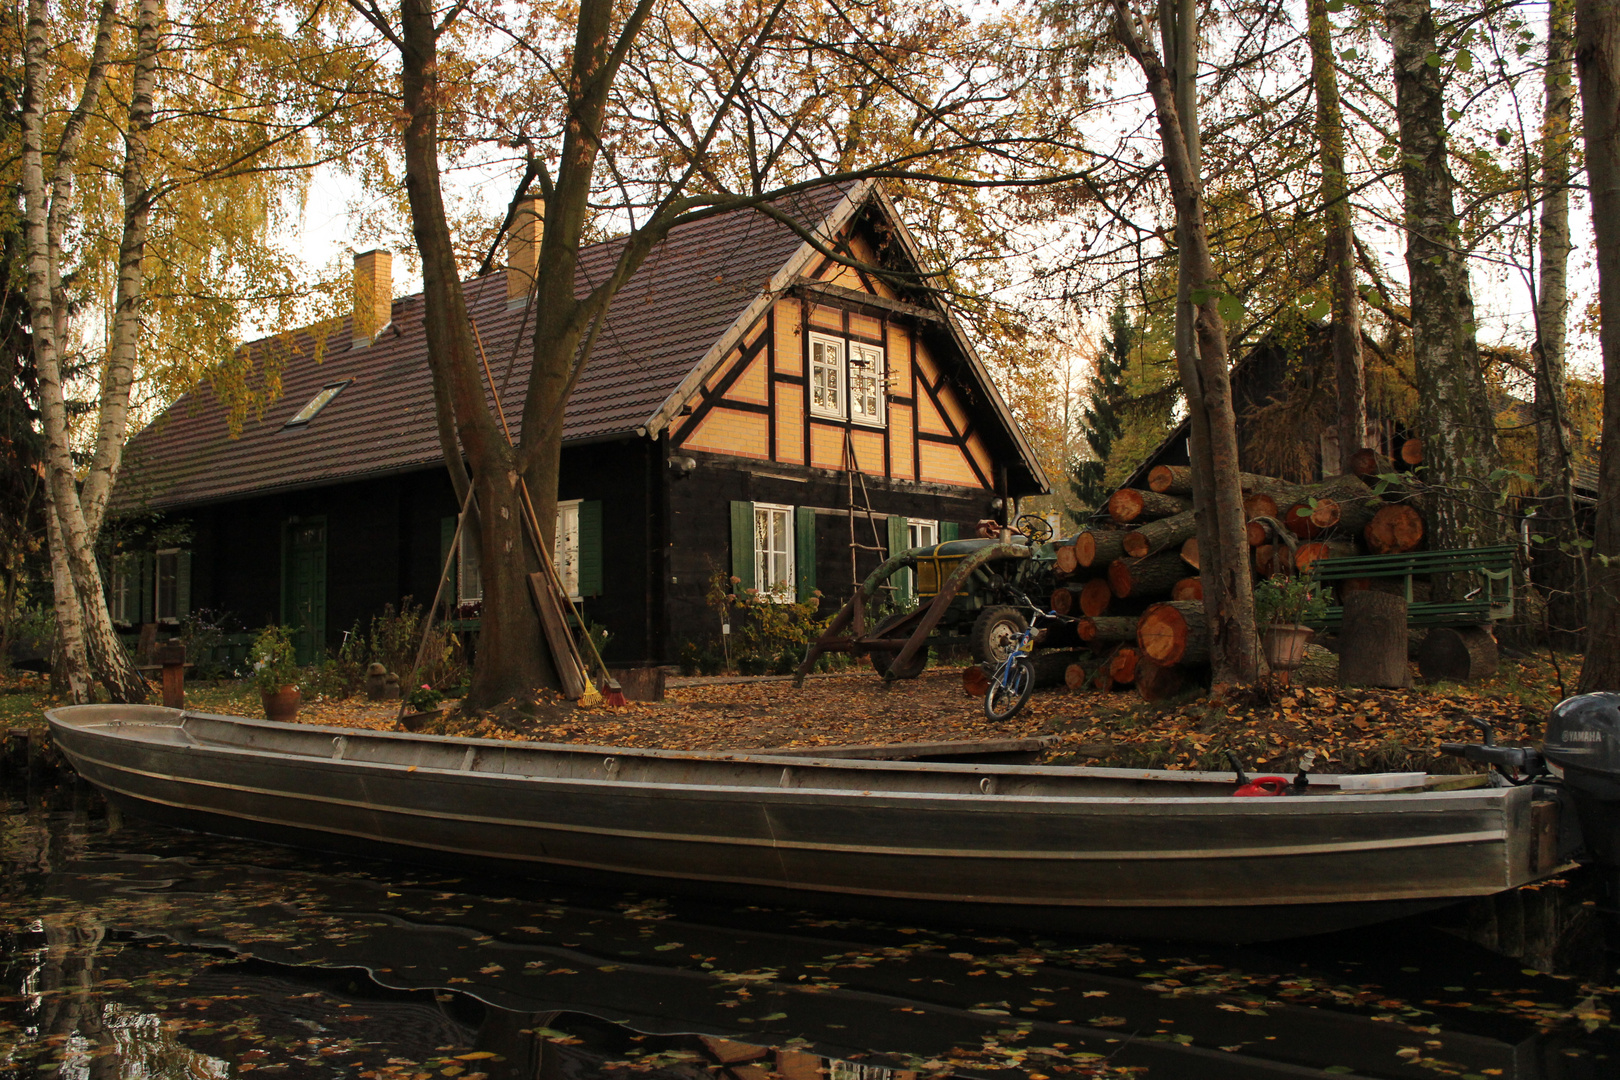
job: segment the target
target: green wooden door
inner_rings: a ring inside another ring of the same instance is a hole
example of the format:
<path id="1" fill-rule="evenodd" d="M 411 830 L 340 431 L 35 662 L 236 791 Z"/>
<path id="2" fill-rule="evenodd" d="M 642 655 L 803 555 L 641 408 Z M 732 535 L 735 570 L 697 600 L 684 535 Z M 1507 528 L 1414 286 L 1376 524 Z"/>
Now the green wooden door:
<path id="1" fill-rule="evenodd" d="M 283 586 L 281 622 L 292 629 L 298 664 L 312 664 L 323 656 L 326 638 L 326 525 L 324 517 L 289 521 L 284 527 L 283 544 Z"/>

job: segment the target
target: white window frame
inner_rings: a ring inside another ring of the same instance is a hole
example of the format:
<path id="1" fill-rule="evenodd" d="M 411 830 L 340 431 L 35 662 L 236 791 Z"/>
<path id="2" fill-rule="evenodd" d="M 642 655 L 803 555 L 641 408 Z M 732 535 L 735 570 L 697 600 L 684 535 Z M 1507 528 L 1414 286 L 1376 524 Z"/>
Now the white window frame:
<path id="1" fill-rule="evenodd" d="M 583 500 L 558 500 L 554 549 L 553 556 L 559 579 L 570 599 L 579 600 L 580 565 L 579 509 Z"/>
<path id="2" fill-rule="evenodd" d="M 473 522 L 469 520 L 463 525 L 457 544 L 457 579 L 456 586 L 458 603 L 469 603 L 481 601 L 483 597 L 482 584 L 480 534 Z"/>
<path id="3" fill-rule="evenodd" d="M 844 419 L 847 413 L 848 391 L 846 355 L 846 343 L 844 339 L 825 334 L 811 333 L 808 340 L 808 397 L 811 414 Z M 824 399 L 820 404 L 816 400 L 818 389 L 837 398 L 829 405 Z M 836 358 L 829 363 L 824 352 L 818 360 L 818 348 L 831 351 Z M 824 374 L 830 374 L 833 385 L 829 387 Z M 823 376 L 822 386 L 818 387 L 818 374 Z"/>
<path id="4" fill-rule="evenodd" d="M 908 518 L 907 523 L 908 548 L 913 549 L 926 546 L 933 546 L 939 543 L 939 520 Z M 927 533 L 927 539 L 922 539 L 925 529 Z"/>
<path id="5" fill-rule="evenodd" d="M 179 599 L 179 548 L 158 549 L 154 554 L 153 571 L 153 620 L 158 623 L 178 623 L 180 618 L 178 613 Z M 165 562 L 169 564 L 169 577 L 172 584 L 171 604 L 166 612 L 164 602 Z"/>
<path id="6" fill-rule="evenodd" d="M 779 504 L 754 503 L 754 577 L 756 591 L 761 597 L 782 602 L 794 602 L 797 598 L 797 584 L 795 554 L 795 513 L 793 507 Z M 783 575 L 776 577 L 769 573 L 773 562 L 779 558 L 784 569 Z M 780 547 L 772 541 L 780 541 Z"/>
<path id="7" fill-rule="evenodd" d="M 138 577 L 138 565 L 133 565 L 138 556 L 128 555 L 117 555 L 112 561 L 109 595 L 109 615 L 114 624 L 133 625 L 134 620 L 130 609 L 134 604 L 133 587 Z"/>
<path id="8" fill-rule="evenodd" d="M 850 341 L 845 382 L 851 422 L 877 426 L 884 425 L 886 410 L 886 382 L 885 353 L 883 347 Z M 871 410 L 867 408 L 867 397 L 871 399 Z M 864 372 L 858 379 L 856 373 L 858 369 Z"/>

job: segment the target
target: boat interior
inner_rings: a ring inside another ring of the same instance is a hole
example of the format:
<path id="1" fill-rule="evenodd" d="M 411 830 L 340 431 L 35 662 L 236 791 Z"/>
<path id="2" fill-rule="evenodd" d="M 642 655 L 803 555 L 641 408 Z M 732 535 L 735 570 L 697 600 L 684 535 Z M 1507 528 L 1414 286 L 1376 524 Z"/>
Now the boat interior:
<path id="1" fill-rule="evenodd" d="M 495 775 L 541 779 L 736 788 L 765 788 L 1028 797 L 1228 797 L 1238 788 L 1236 772 L 860 760 L 709 751 L 683 751 L 481 739 L 282 723 L 148 706 L 88 705 L 52 709 L 47 715 L 59 726 L 137 743 L 403 768 L 415 772 Z M 1402 794 L 1487 786 L 1487 775 L 1427 776 L 1418 772 L 1365 775 L 1311 774 L 1305 786 L 1287 785 L 1290 796 Z M 1250 778 L 1268 774 L 1251 769 Z"/>

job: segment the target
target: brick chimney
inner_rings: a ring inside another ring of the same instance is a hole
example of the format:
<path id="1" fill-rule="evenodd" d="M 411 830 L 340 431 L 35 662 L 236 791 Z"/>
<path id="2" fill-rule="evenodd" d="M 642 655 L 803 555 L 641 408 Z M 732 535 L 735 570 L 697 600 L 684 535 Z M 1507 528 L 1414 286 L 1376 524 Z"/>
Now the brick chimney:
<path id="1" fill-rule="evenodd" d="M 544 202 L 539 196 L 528 196 L 518 202 L 509 234 L 508 251 L 507 294 L 509 308 L 522 307 L 533 290 L 537 269 L 538 255 L 544 228 Z"/>
<path id="2" fill-rule="evenodd" d="M 390 250 L 376 249 L 355 255 L 353 278 L 353 319 L 351 348 L 367 348 L 391 319 L 392 294 L 392 258 Z"/>

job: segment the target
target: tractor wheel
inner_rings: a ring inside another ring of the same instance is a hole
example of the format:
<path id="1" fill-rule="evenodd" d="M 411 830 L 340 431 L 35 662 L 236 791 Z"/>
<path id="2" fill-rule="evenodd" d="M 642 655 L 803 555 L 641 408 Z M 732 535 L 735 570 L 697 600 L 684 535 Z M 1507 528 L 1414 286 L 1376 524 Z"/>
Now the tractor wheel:
<path id="1" fill-rule="evenodd" d="M 970 636 L 970 649 L 975 661 L 990 668 L 998 667 L 1006 658 L 1028 626 L 1027 620 L 1018 609 L 1008 606 L 989 606 L 980 611 L 973 625 Z"/>
<path id="2" fill-rule="evenodd" d="M 893 669 L 893 660 L 899 655 L 897 651 L 875 650 L 869 653 L 869 660 L 874 670 L 886 679 L 912 679 L 921 674 L 927 663 L 927 646 L 919 650 L 903 669 Z M 884 619 L 872 632 L 872 637 L 882 637 L 888 629 L 910 618 L 909 612 L 897 612 Z"/>

